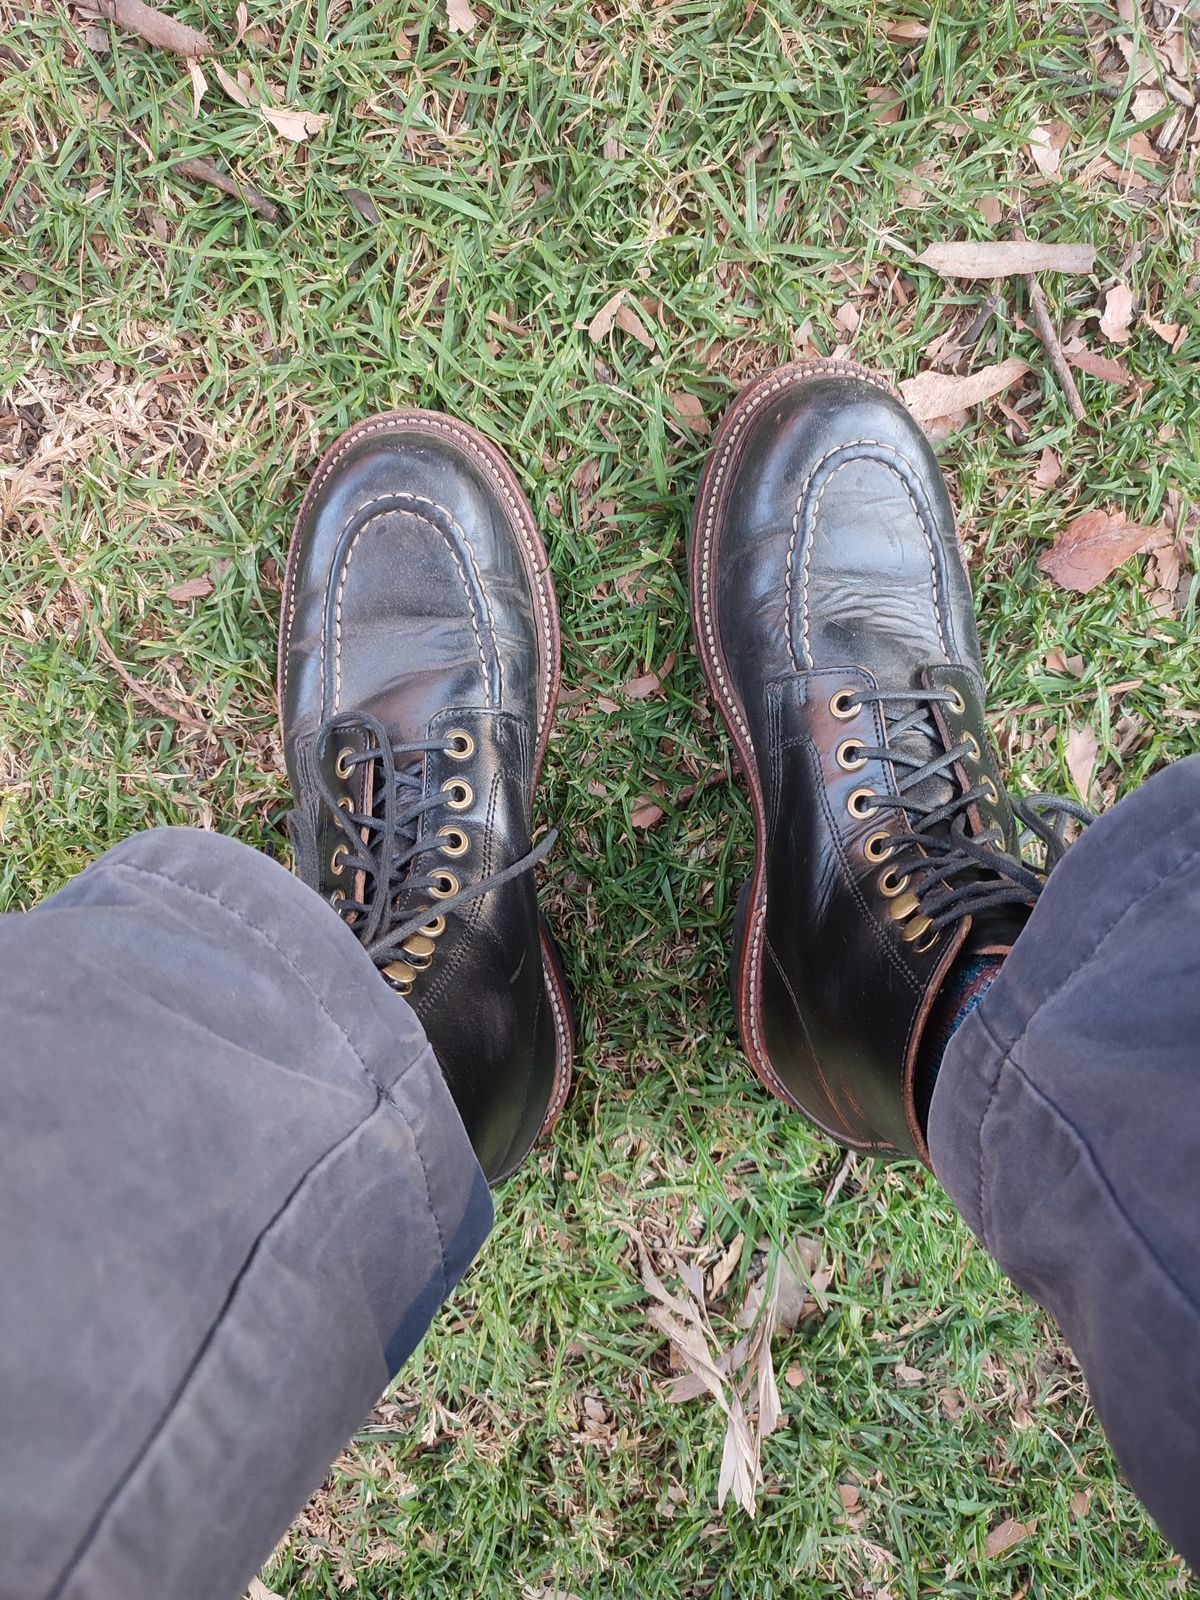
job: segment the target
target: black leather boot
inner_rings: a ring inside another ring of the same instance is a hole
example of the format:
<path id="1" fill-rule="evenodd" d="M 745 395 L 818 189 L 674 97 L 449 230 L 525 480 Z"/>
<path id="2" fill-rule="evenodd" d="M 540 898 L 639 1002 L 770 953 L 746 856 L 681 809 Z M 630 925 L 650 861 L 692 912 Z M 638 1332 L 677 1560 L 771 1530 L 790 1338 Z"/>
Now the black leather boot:
<path id="1" fill-rule="evenodd" d="M 919 428 L 884 381 L 846 363 L 807 363 L 771 372 L 742 392 L 719 427 L 696 500 L 690 552 L 693 623 L 700 659 L 749 781 L 757 827 L 755 871 L 739 903 L 733 985 L 741 1038 L 752 1065 L 769 1087 L 837 1139 L 854 1147 L 929 1158 L 915 1088 L 924 1031 L 940 987 L 960 955 L 1005 955 L 1044 883 L 1045 871 L 1022 862 L 1017 816 L 1004 792 L 984 717 L 982 668 L 969 584 L 940 470 Z M 1049 865 L 1061 855 L 1064 819 L 1088 814 L 1070 801 L 1042 800 L 1019 806 L 1020 821 L 1044 842 Z"/>
<path id="2" fill-rule="evenodd" d="M 444 415 L 407 410 L 362 421 L 334 443 L 317 468 L 303 501 L 289 555 L 281 624 L 278 689 L 285 753 L 296 805 L 290 821 L 299 875 L 345 919 L 390 984 L 415 1006 L 481 1163 L 492 1182 L 508 1176 L 562 1109 L 571 1078 L 572 1028 L 568 994 L 552 939 L 538 912 L 533 870 L 553 840 L 531 847 L 531 802 L 548 740 L 559 681 L 560 649 L 557 610 L 545 550 L 518 481 L 500 452 L 474 430 Z"/>

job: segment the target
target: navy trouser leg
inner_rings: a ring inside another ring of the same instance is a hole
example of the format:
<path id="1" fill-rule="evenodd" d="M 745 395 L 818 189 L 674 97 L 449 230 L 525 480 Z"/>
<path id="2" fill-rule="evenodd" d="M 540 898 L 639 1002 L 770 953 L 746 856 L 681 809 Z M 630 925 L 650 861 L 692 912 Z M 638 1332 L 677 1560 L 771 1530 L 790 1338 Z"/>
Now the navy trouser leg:
<path id="1" fill-rule="evenodd" d="M 173 829 L 140 835 L 112 851 L 39 909 L 0 922 L 0 1600 L 235 1600 L 430 1321 L 485 1236 L 493 1215 L 487 1187 L 414 1012 L 385 985 L 341 919 L 280 866 L 228 838 Z"/>
<path id="2" fill-rule="evenodd" d="M 1055 1315 L 1083 1367 L 1098 1414 L 1129 1480 L 1161 1528 L 1190 1562 L 1200 1564 L 1200 761 L 1197 756 L 1161 772 L 1086 832 L 1061 862 L 996 982 L 951 1041 L 932 1100 L 929 1139 L 935 1170 L 975 1234 L 1016 1282 Z"/>

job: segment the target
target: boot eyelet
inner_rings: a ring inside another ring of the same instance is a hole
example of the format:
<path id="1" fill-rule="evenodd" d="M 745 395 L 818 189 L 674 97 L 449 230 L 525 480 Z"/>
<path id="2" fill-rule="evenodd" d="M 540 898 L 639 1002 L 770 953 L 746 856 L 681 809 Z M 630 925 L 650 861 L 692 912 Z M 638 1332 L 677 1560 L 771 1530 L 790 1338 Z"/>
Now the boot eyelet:
<path id="1" fill-rule="evenodd" d="M 855 755 L 854 752 L 860 752 L 864 749 L 861 741 L 850 739 L 842 742 L 836 752 L 836 760 L 839 767 L 846 771 L 856 771 L 867 765 L 867 758 L 865 754 Z"/>
<path id="2" fill-rule="evenodd" d="M 353 801 L 351 797 L 347 796 L 343 796 L 338 799 L 338 807 L 348 812 L 353 811 Z"/>
<path id="3" fill-rule="evenodd" d="M 880 875 L 878 882 L 879 891 L 886 897 L 890 898 L 902 894 L 907 887 L 909 882 L 909 875 L 896 876 L 894 868 L 887 868 Z"/>
<path id="4" fill-rule="evenodd" d="M 336 906 L 347 899 L 344 889 L 338 888 L 331 893 L 328 898 L 331 905 Z"/>
<path id="5" fill-rule="evenodd" d="M 405 956 L 425 966 L 430 965 L 432 957 L 436 950 L 436 943 L 433 939 L 418 932 L 405 941 L 402 947 Z"/>
<path id="6" fill-rule="evenodd" d="M 437 915 L 428 922 L 420 926 L 419 932 L 428 938 L 436 939 L 443 934 L 447 926 L 445 916 Z"/>
<path id="7" fill-rule="evenodd" d="M 931 950 L 939 943 L 941 936 L 941 929 L 930 932 L 913 946 L 914 954 L 924 954 Z"/>
<path id="8" fill-rule="evenodd" d="M 868 836 L 862 846 L 864 854 L 868 860 L 874 863 L 881 863 L 885 861 L 892 855 L 894 847 L 890 842 L 889 835 L 884 831 L 879 831 Z"/>
<path id="9" fill-rule="evenodd" d="M 907 921 L 913 914 L 919 910 L 920 902 L 915 892 L 911 891 L 906 891 L 893 900 L 890 910 L 890 914 L 893 920 L 898 922 Z"/>
<path id="10" fill-rule="evenodd" d="M 475 738 L 468 732 L 460 729 L 453 729 L 446 736 L 446 753 L 452 760 L 465 760 L 475 753 L 476 745 Z"/>
<path id="11" fill-rule="evenodd" d="M 350 763 L 355 754 L 353 747 L 344 747 L 339 750 L 335 763 L 335 772 L 340 779 L 346 780 L 351 777 L 353 769 Z"/>
<path id="12" fill-rule="evenodd" d="M 859 820 L 865 820 L 876 815 L 879 809 L 878 805 L 870 803 L 878 799 L 874 791 L 866 787 L 853 790 L 846 802 L 847 810 L 851 816 Z"/>
<path id="13" fill-rule="evenodd" d="M 469 809 L 475 799 L 473 787 L 463 779 L 449 779 L 443 785 L 443 791 L 448 794 L 450 798 L 446 802 L 450 809 L 457 811 L 463 811 Z"/>
<path id="14" fill-rule="evenodd" d="M 952 697 L 948 704 L 950 710 L 954 715 L 959 716 L 965 715 L 966 707 L 965 702 L 960 692 L 956 689 L 951 691 Z"/>
<path id="15" fill-rule="evenodd" d="M 451 827 L 439 828 L 438 837 L 443 838 L 447 841 L 439 847 L 442 854 L 449 857 L 459 857 L 466 854 L 469 848 L 470 841 L 466 833 L 460 829 Z"/>
<path id="16" fill-rule="evenodd" d="M 902 938 L 905 943 L 914 944 L 923 939 L 929 931 L 932 925 L 932 919 L 924 915 L 913 918 L 902 931 Z"/>
<path id="17" fill-rule="evenodd" d="M 455 873 L 447 869 L 439 869 L 433 874 L 435 886 L 430 891 L 437 899 L 448 899 L 459 892 L 461 888 L 461 881 Z"/>
<path id="18" fill-rule="evenodd" d="M 990 776 L 985 776 L 982 781 L 982 786 L 985 792 L 986 798 L 991 805 L 997 805 L 999 801 L 999 795 L 995 785 Z"/>
<path id="19" fill-rule="evenodd" d="M 973 734 L 967 732 L 965 739 L 970 745 L 969 758 L 978 762 L 981 758 L 981 751 L 978 743 Z"/>
<path id="20" fill-rule="evenodd" d="M 382 968 L 383 975 L 391 981 L 400 994 L 407 996 L 411 994 L 415 978 L 418 970 L 405 961 L 397 960 Z"/>
<path id="21" fill-rule="evenodd" d="M 336 877 L 340 877 L 344 869 L 342 864 L 348 853 L 347 846 L 339 843 L 334 849 L 330 857 L 329 868 L 331 874 Z"/>
<path id="22" fill-rule="evenodd" d="M 862 704 L 853 700 L 854 691 L 850 689 L 840 689 L 832 696 L 829 702 L 829 708 L 831 715 L 840 720 L 849 720 L 861 712 Z"/>

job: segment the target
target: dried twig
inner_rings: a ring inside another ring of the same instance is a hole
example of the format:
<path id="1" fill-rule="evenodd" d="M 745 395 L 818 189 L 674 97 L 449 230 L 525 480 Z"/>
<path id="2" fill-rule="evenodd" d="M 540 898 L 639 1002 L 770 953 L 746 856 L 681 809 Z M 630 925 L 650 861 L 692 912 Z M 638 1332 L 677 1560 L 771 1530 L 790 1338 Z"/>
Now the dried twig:
<path id="1" fill-rule="evenodd" d="M 97 647 L 104 658 L 132 695 L 157 713 L 185 728 L 208 735 L 215 731 L 212 727 L 161 697 L 131 676 L 119 659 L 101 630 L 89 623 Z M 85 595 L 72 576 L 61 551 L 42 521 L 41 526 L 42 536 L 58 564 L 67 585 L 79 608 L 81 621 L 88 622 L 89 606 Z"/>
<path id="2" fill-rule="evenodd" d="M 1035 276 L 1029 274 L 1026 279 L 1039 335 L 1048 354 L 1053 368 L 1066 397 L 1071 414 L 1076 420 L 1084 420 L 1086 412 L 1050 314 L 1045 294 Z"/>
<path id="3" fill-rule="evenodd" d="M 270 222 L 278 221 L 279 208 L 248 184 L 239 182 L 221 171 L 209 160 L 201 158 L 190 158 L 175 163 L 174 170 L 180 175 L 198 182 L 210 184 L 228 196 L 241 199 L 247 205 Z"/>
<path id="4" fill-rule="evenodd" d="M 196 58 L 212 53 L 214 46 L 205 34 L 187 25 L 178 22 L 139 0 L 77 0 L 76 8 L 81 15 L 111 21 L 118 27 L 139 36 L 148 43 L 190 58 Z"/>

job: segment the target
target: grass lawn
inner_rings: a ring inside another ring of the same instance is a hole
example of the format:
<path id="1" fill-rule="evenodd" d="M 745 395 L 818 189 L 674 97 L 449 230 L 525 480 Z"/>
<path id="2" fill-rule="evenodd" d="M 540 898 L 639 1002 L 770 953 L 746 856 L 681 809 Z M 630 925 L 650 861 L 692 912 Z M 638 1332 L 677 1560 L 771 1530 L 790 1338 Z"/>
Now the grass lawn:
<path id="1" fill-rule="evenodd" d="M 1031 373 L 940 442 L 972 564 L 999 740 L 1017 789 L 1068 790 L 1090 730 L 1098 742 L 1091 801 L 1106 804 L 1197 746 L 1198 340 L 1153 330 L 1197 318 L 1197 118 L 1155 87 L 1153 44 L 1192 65 L 1171 6 L 921 0 L 479 3 L 465 33 L 448 30 L 445 1 L 249 0 L 239 43 L 233 0 L 163 4 L 219 41 L 244 93 L 329 117 L 308 141 L 290 142 L 221 89 L 210 61 L 199 108 L 183 61 L 47 4 L 0 3 L 0 833 L 0 907 L 29 907 L 130 831 L 167 822 L 221 829 L 281 855 L 286 792 L 271 685 L 283 555 L 307 470 L 337 431 L 370 411 L 414 403 L 453 411 L 507 447 L 540 517 L 563 607 L 565 694 L 548 762 L 543 811 L 564 825 L 545 883 L 576 991 L 582 1042 L 577 1087 L 555 1141 L 500 1193 L 497 1231 L 399 1382 L 343 1456 L 264 1576 L 279 1595 L 594 1600 L 604 1597 L 1158 1597 L 1187 1591 L 1188 1579 L 1122 1483 L 1058 1331 L 995 1270 L 926 1173 L 843 1158 L 751 1080 L 733 1036 L 725 961 L 735 892 L 750 862 L 749 806 L 706 698 L 687 630 L 684 540 L 705 432 L 746 378 L 791 355 L 842 348 L 898 377 L 1022 358 Z M 710 1315 L 726 1347 L 751 1276 L 799 1234 L 817 1242 L 828 1285 L 814 1314 L 774 1345 L 785 1424 L 764 1442 L 757 1518 L 715 1502 L 726 1421 L 710 1398 L 671 1403 L 668 1344 L 649 1319 L 635 1239 L 674 1286 L 679 1263 L 711 1269 L 739 1233 L 747 1243 Z M 1017 234 L 1096 245 L 1091 275 L 1044 278 L 1054 320 L 1108 376 L 1075 370 L 1086 416 L 1074 420 L 1036 334 L 1025 281 L 953 282 L 912 260 L 932 242 Z M 1085 597 L 1053 586 L 1035 559 L 1069 519 L 1098 508 L 1171 532 L 1175 550 L 1136 556 Z M 173 170 L 184 158 L 208 158 L 279 208 L 276 220 Z M 1111 284 L 1129 285 L 1141 309 L 1128 340 L 1111 342 L 1096 315 Z M 633 315 L 593 338 L 591 320 L 622 289 Z M 990 1556 L 1005 1521 L 1026 1535 Z"/>

